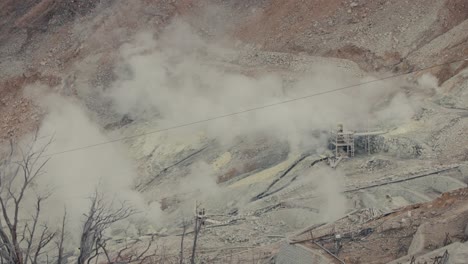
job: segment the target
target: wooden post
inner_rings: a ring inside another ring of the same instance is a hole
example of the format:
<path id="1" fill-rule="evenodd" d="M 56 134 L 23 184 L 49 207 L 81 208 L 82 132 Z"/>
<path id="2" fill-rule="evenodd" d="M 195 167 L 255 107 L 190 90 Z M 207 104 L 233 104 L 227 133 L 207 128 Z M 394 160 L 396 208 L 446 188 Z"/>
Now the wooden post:
<path id="1" fill-rule="evenodd" d="M 196 201 L 195 203 L 195 220 L 194 235 L 194 239 L 192 249 L 191 262 L 189 263 L 194 264 L 195 264 L 196 247 L 197 245 L 198 235 L 200 231 L 201 227 L 201 222 L 198 215 L 198 205 Z"/>

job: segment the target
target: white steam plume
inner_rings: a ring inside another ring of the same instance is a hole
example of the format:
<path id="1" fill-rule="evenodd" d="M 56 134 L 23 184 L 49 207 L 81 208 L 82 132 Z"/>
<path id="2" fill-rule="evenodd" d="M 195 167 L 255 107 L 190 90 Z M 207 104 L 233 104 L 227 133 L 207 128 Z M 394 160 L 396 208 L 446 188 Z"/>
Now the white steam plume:
<path id="1" fill-rule="evenodd" d="M 335 69 L 324 68 L 317 65 L 310 75 L 301 79 L 292 87 L 285 89 L 281 77 L 269 73 L 259 77 L 250 77 L 227 69 L 229 65 L 214 62 L 208 58 L 218 55 L 223 52 L 221 48 L 206 42 L 191 30 L 189 25 L 176 21 L 156 40 L 149 32 L 138 35 L 133 43 L 121 47 L 122 66 L 117 75 L 122 76 L 106 94 L 113 99 L 116 111 L 138 118 L 158 118 L 160 128 L 206 119 L 302 96 L 321 92 L 371 80 L 371 78 L 357 79 Z M 399 83 L 386 81 L 369 84 L 342 91 L 237 115 L 203 124 L 203 129 L 212 137 L 222 140 L 231 139 L 236 136 L 253 132 L 265 132 L 283 139 L 288 139 L 292 147 L 309 146 L 315 144 L 310 134 L 313 130 L 328 129 L 340 121 L 352 127 L 364 127 L 369 120 L 372 125 L 379 123 L 393 124 L 406 121 L 413 116 L 416 109 L 411 105 L 412 101 L 399 90 Z M 189 130 L 195 128 L 183 128 Z"/>
<path id="2" fill-rule="evenodd" d="M 48 199 L 45 213 L 52 222 L 61 219 L 65 207 L 68 215 L 68 230 L 73 236 L 74 242 L 78 242 L 78 235 L 81 230 L 83 222 L 83 214 L 87 212 L 90 203 L 89 199 L 97 189 L 110 199 L 120 202 L 126 202 L 135 209 L 141 212 L 138 216 L 157 222 L 160 216 L 159 206 L 149 205 L 145 202 L 141 194 L 133 190 L 135 177 L 137 176 L 135 167 L 127 156 L 125 148 L 119 144 L 109 144 L 96 147 L 52 156 L 45 169 L 46 174 L 42 175 L 39 184 L 43 190 L 51 190 L 52 196 Z M 54 95 L 48 95 L 42 99 L 42 104 L 48 111 L 40 129 L 40 135 L 47 136 L 53 134 L 53 141 L 46 153 L 53 153 L 76 148 L 86 145 L 108 141 L 110 139 L 105 136 L 97 125 L 93 123 L 87 114 L 76 102 Z"/>

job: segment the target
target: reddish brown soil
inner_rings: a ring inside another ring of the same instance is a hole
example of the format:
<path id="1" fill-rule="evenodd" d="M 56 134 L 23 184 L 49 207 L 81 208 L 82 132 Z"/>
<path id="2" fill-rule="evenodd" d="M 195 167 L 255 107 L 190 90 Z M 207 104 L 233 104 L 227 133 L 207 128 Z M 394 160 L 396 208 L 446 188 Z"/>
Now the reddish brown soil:
<path id="1" fill-rule="evenodd" d="M 53 87 L 60 83 L 60 79 L 54 76 L 43 76 L 37 73 L 33 73 L 29 76 L 24 76 L 11 78 L 0 82 L 0 142 L 9 139 L 13 139 L 32 131 L 37 128 L 41 118 L 41 113 L 32 102 L 23 96 L 24 87 L 31 84 L 40 83 Z"/>
<path id="2" fill-rule="evenodd" d="M 468 197 L 468 187 L 450 192 L 445 193 L 440 197 L 431 202 L 408 206 L 396 212 L 360 225 L 351 225 L 343 221 L 339 220 L 337 224 L 337 230 L 363 230 L 367 228 L 372 228 L 372 233 L 368 235 L 355 235 L 353 240 L 344 239 L 339 255 L 340 258 L 351 264 L 372 263 L 386 263 L 401 257 L 405 256 L 415 234 L 419 226 L 424 223 L 430 226 L 430 232 L 425 232 L 424 242 L 424 248 L 429 251 L 442 247 L 448 234 L 451 242 L 462 241 L 465 239 L 464 232 L 468 215 L 468 209 L 467 205 Z M 333 251 L 334 245 L 332 240 L 323 240 L 318 243 Z M 304 241 L 303 245 L 315 249 L 319 249 L 317 246 L 309 241 Z"/>
<path id="3" fill-rule="evenodd" d="M 407 61 L 398 51 L 390 50 L 383 56 L 377 56 L 373 50 L 372 43 L 366 44 L 370 46 L 357 46 L 353 44 L 347 44 L 354 36 L 340 30 L 354 24 L 361 27 L 364 22 L 369 27 L 380 25 L 386 21 L 369 21 L 371 13 L 386 12 L 380 9 L 387 1 L 354 1 L 360 4 L 352 9 L 352 14 L 348 14 L 346 10 L 350 10 L 350 1 L 337 0 L 329 1 L 318 0 L 308 1 L 287 0 L 289 1 L 272 0 L 267 2 L 267 7 L 263 10 L 256 12 L 236 30 L 234 35 L 245 42 L 255 44 L 266 50 L 286 52 L 305 52 L 312 55 L 328 56 L 349 59 L 356 62 L 365 70 L 370 71 L 391 70 L 397 72 L 404 72 L 418 67 L 413 61 Z M 468 18 L 468 4 L 462 0 L 445 0 L 443 7 L 439 10 L 437 23 L 429 25 L 424 34 L 413 45 L 419 48 L 457 26 Z M 426 61 L 430 64 L 447 62 L 468 55 L 468 41 L 464 41 L 442 51 L 437 57 L 419 57 L 418 61 Z M 422 0 L 411 1 L 397 0 L 389 1 L 396 10 L 404 10 L 406 5 L 410 5 L 422 8 L 427 4 Z M 453 76 L 453 71 L 447 72 L 441 69 L 442 82 L 446 80 L 446 76 Z M 319 39 L 323 36 L 330 39 L 327 41 L 333 45 L 323 44 Z M 341 34 L 333 34 L 339 31 Z M 304 32 L 311 32 L 309 35 Z M 299 43 L 309 43 L 304 45 Z"/>

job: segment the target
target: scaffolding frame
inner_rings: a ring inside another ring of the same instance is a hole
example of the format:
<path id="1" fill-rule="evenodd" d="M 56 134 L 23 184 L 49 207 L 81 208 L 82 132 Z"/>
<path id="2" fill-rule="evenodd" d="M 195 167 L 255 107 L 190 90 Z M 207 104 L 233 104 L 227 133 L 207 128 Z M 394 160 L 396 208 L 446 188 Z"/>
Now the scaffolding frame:
<path id="1" fill-rule="evenodd" d="M 355 151 L 355 132 L 351 131 L 345 131 L 341 129 L 337 129 L 339 130 L 333 131 L 331 133 L 331 144 L 333 144 L 335 157 L 343 157 L 341 151 L 341 150 L 345 150 L 345 157 L 354 157 Z"/>

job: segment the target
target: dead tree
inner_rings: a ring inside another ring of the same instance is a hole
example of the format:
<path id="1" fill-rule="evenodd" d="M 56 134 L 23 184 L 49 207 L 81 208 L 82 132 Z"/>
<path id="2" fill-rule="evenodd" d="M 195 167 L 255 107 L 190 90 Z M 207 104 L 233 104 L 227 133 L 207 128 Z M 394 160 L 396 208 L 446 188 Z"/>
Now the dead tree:
<path id="1" fill-rule="evenodd" d="M 44 168 L 49 160 L 45 152 L 53 139 L 38 147 L 37 133 L 31 143 L 23 147 L 11 141 L 9 151 L 4 156 L 0 156 L 0 264 L 27 264 L 50 263 L 53 259 L 58 264 L 66 263 L 64 246 L 66 239 L 66 226 L 67 216 L 66 209 L 63 216 L 61 226 L 55 232 L 40 220 L 44 201 L 48 198 L 49 194 L 38 194 L 36 181 L 44 172 Z M 107 245 L 109 239 L 104 236 L 105 231 L 114 223 L 123 220 L 136 213 L 126 202 L 118 203 L 107 200 L 97 190 L 92 197 L 88 213 L 86 214 L 81 236 L 78 264 L 89 264 L 93 259 L 97 260 L 100 255 L 104 255 L 107 259 L 107 263 L 148 263 L 152 257 L 156 256 L 156 251 L 152 248 L 153 237 L 148 241 L 136 240 L 133 244 L 128 244 L 117 252 L 109 252 Z M 55 238 L 56 253 L 49 257 L 54 239 Z"/>
<path id="2" fill-rule="evenodd" d="M 39 148 L 37 145 L 37 133 L 32 142 L 23 148 L 11 140 L 9 152 L 0 162 L 0 254 L 1 263 L 29 264 L 27 263 L 35 264 L 39 262 L 44 250 L 54 237 L 56 233 L 48 229 L 47 225 L 41 224 L 40 219 L 42 205 L 49 195 L 40 195 L 36 194 L 35 182 L 44 172 L 43 170 L 48 161 L 44 156 L 45 151 L 50 144 L 51 140 Z M 27 197 L 32 195 L 36 195 L 32 216 L 26 216 Z"/>
<path id="3" fill-rule="evenodd" d="M 62 224 L 60 232 L 60 236 L 58 241 L 56 243 L 58 251 L 57 258 L 57 264 L 61 264 L 64 263 L 64 254 L 63 256 L 64 250 L 65 234 L 66 230 L 65 228 L 67 216 L 67 212 L 65 208 L 64 213 L 62 220 Z"/>
<path id="4" fill-rule="evenodd" d="M 125 219 L 136 213 L 133 209 L 124 202 L 120 203 L 116 209 L 113 201 L 108 202 L 100 192 L 96 190 L 94 194 L 91 198 L 91 204 L 88 212 L 85 216 L 86 218 L 81 235 L 80 246 L 80 254 L 78 258 L 78 264 L 89 264 L 91 260 L 95 259 L 102 253 L 107 256 L 110 263 L 112 263 L 111 258 L 107 249 L 106 246 L 109 239 L 104 237 L 104 233 L 112 224 Z"/>

